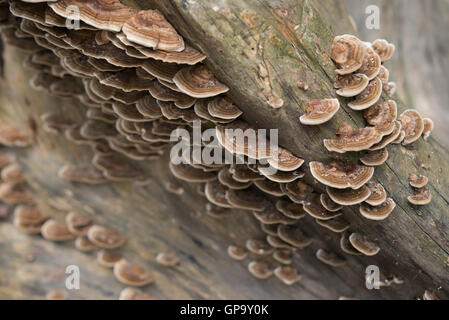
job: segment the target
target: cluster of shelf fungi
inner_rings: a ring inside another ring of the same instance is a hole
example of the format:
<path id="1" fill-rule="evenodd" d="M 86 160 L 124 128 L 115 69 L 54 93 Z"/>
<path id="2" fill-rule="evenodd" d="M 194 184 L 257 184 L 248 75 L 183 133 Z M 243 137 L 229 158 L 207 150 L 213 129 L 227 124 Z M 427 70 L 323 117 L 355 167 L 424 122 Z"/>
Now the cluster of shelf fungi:
<path id="1" fill-rule="evenodd" d="M 361 216 L 373 220 L 384 220 L 394 211 L 395 203 L 387 194 L 383 186 L 373 179 L 374 170 L 388 159 L 388 146 L 392 144 L 410 144 L 423 136 L 426 140 L 433 128 L 433 121 L 424 118 L 415 110 L 408 110 L 398 116 L 394 100 L 378 103 L 383 91 L 392 97 L 396 85 L 389 81 L 389 71 L 384 65 L 393 55 L 395 46 L 382 39 L 368 44 L 351 35 L 335 37 L 332 49 L 332 58 L 337 65 L 335 86 L 337 95 L 352 99 L 347 105 L 356 112 L 362 111 L 368 126 L 358 129 L 342 123 L 336 138 L 323 140 L 324 146 L 330 153 L 363 152 L 359 164 L 336 161 L 325 163 L 304 160 L 285 149 L 265 143 L 265 148 L 229 137 L 227 129 L 251 129 L 251 125 L 241 119 L 242 111 L 225 95 L 229 88 L 218 81 L 202 62 L 207 57 L 188 45 L 158 11 L 130 9 L 117 1 L 97 0 L 93 1 L 69 0 L 50 1 L 29 0 L 25 1 L 0 1 L 0 25 L 3 42 L 30 53 L 23 65 L 35 73 L 30 82 L 32 87 L 60 97 L 77 99 L 86 106 L 84 123 L 76 123 L 56 113 L 46 113 L 41 116 L 44 130 L 50 133 L 63 133 L 70 142 L 91 146 L 94 155 L 91 162 L 82 166 L 69 164 L 59 170 L 59 178 L 82 183 L 101 184 L 111 181 L 131 181 L 144 186 L 150 178 L 136 165 L 136 161 L 149 161 L 169 152 L 175 143 L 169 138 L 175 129 L 193 130 L 194 121 L 206 128 L 215 128 L 216 135 L 212 141 L 201 141 L 199 148 L 211 148 L 239 160 L 238 164 L 202 163 L 192 154 L 182 155 L 188 163 L 168 164 L 171 172 L 177 178 L 191 183 L 208 201 L 206 211 L 212 217 L 224 217 L 234 208 L 250 211 L 261 224 L 266 239 L 250 239 L 244 244 L 231 244 L 228 249 L 229 257 L 246 262 L 250 273 L 261 280 L 274 275 L 289 286 L 301 280 L 301 275 L 292 263 L 293 255 L 309 246 L 313 240 L 301 226 L 301 219 L 310 214 L 320 226 L 341 235 L 340 252 L 330 252 L 325 247 L 316 251 L 317 259 L 333 268 L 345 265 L 345 255 L 376 255 L 380 249 L 375 243 L 356 230 L 342 215 L 342 207 L 358 205 Z M 1 171 L 0 199 L 7 205 L 14 205 L 14 226 L 27 233 L 38 234 L 51 241 L 75 241 L 76 248 L 82 251 L 98 250 L 98 263 L 112 269 L 118 281 L 133 287 L 144 286 L 156 280 L 143 268 L 132 264 L 113 251 L 126 243 L 126 237 L 95 223 L 87 215 L 77 212 L 68 213 L 64 224 L 50 218 L 35 206 L 21 169 L 6 151 L 1 154 Z M 319 125 L 331 120 L 340 107 L 339 99 L 326 98 L 307 101 L 306 112 L 299 120 L 303 125 Z M 3 123 L 0 129 L 0 142 L 7 147 L 28 147 L 33 143 L 19 128 Z M 415 205 L 426 205 L 431 199 L 426 176 L 412 174 L 409 181 L 415 192 L 408 200 Z M 303 181 L 307 166 L 316 181 L 326 186 L 326 193 L 317 193 L 312 186 Z M 178 265 L 179 259 L 171 253 L 162 253 L 156 258 L 159 263 L 169 266 Z M 119 296 L 124 299 L 142 299 L 150 297 L 136 289 L 127 288 Z M 69 28 L 73 15 L 69 9 L 73 5 L 79 8 L 80 20 L 76 29 Z M 172 183 L 165 185 L 168 192 L 183 195 L 182 187 Z M 380 286 L 403 283 L 400 278 L 381 279 Z M 195 141 L 185 141 L 192 147 Z M 62 298 L 57 293 L 51 298 Z"/>

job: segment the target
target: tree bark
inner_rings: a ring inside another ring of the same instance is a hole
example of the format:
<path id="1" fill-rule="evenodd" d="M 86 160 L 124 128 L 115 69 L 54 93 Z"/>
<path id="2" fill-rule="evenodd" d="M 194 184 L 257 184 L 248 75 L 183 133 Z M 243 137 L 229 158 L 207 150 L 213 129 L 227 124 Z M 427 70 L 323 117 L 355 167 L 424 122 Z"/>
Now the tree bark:
<path id="1" fill-rule="evenodd" d="M 447 298 L 449 280 L 448 175 L 448 150 L 433 138 L 415 143 L 410 147 L 392 146 L 387 164 L 377 169 L 375 176 L 398 205 L 392 215 L 383 222 L 368 221 L 358 214 L 358 208 L 344 208 L 344 215 L 351 223 L 351 229 L 360 231 L 375 240 L 382 249 L 375 257 L 347 257 L 348 263 L 342 268 L 331 268 L 316 260 L 315 253 L 319 247 L 338 252 L 338 235 L 325 231 L 309 217 L 304 218 L 303 228 L 314 237 L 314 244 L 294 256 L 294 264 L 303 275 L 303 281 L 289 288 L 274 278 L 262 281 L 249 276 L 245 263 L 232 261 L 225 252 L 229 244 L 243 245 L 247 239 L 264 237 L 259 224 L 248 212 L 234 210 L 231 216 L 217 220 L 204 214 L 205 200 L 195 193 L 192 187 L 183 183 L 186 193 L 181 197 L 166 193 L 163 183 L 174 180 L 168 170 L 168 157 L 138 164 L 153 178 L 148 186 L 137 187 L 131 183 L 112 183 L 96 186 L 65 182 L 57 178 L 57 170 L 65 163 L 88 163 L 93 155 L 89 148 L 70 144 L 63 137 L 50 135 L 41 130 L 39 117 L 43 112 L 58 111 L 74 119 L 81 119 L 87 109 L 74 100 L 55 98 L 32 90 L 28 84 L 29 75 L 21 66 L 24 55 L 6 46 L 4 76 L 1 82 L 1 121 L 14 122 L 34 135 L 35 145 L 29 149 L 17 151 L 18 159 L 39 202 L 57 217 L 76 209 L 92 215 L 97 223 L 112 227 L 129 237 L 123 255 L 144 265 L 156 275 L 156 284 L 144 290 L 155 298 L 220 299 L 335 299 L 342 295 L 369 299 L 392 298 L 409 299 L 421 296 L 426 289 L 436 291 L 441 298 Z M 355 32 L 341 1 L 256 0 L 240 1 L 236 0 L 196 1 L 185 0 L 151 1 L 123 1 L 144 8 L 158 8 L 188 41 L 207 55 L 206 63 L 221 81 L 230 87 L 230 95 L 244 112 L 243 118 L 257 128 L 279 128 L 280 144 L 307 161 L 326 161 L 337 157 L 325 150 L 321 140 L 333 137 L 342 121 L 361 128 L 365 124 L 360 114 L 350 110 L 341 98 L 342 110 L 327 124 L 311 128 L 300 125 L 298 118 L 303 112 L 303 106 L 309 99 L 335 97 L 333 82 L 335 66 L 328 56 L 334 35 Z M 75 264 L 81 267 L 81 290 L 68 293 L 71 298 L 115 298 L 123 286 L 114 281 L 111 272 L 96 265 L 92 255 L 79 253 L 70 245 L 61 245 L 22 235 L 9 224 L 0 224 L 0 275 L 1 283 L 0 298 L 40 298 L 49 290 L 64 287 L 64 266 Z M 408 174 L 422 171 L 429 178 L 433 201 L 427 206 L 418 209 L 407 202 L 407 196 L 413 192 L 408 185 Z M 404 278 L 404 284 L 376 290 L 365 289 L 365 267 L 378 264 L 383 274 Z M 182 258 L 180 266 L 173 269 L 162 268 L 155 263 L 156 254 L 162 251 L 173 251 Z M 274 95 L 285 102 L 281 108 L 273 109 L 268 102 Z M 37 254 L 34 262 L 23 264 L 29 252 Z M 306 92 L 297 86 L 298 81 L 305 81 L 309 87 Z M 356 159 L 357 155 L 345 154 L 337 158 Z M 401 111 L 407 108 L 395 97 Z M 420 166 L 425 163 L 431 167 L 425 171 Z M 33 123 L 38 123 L 37 131 L 33 131 Z"/>

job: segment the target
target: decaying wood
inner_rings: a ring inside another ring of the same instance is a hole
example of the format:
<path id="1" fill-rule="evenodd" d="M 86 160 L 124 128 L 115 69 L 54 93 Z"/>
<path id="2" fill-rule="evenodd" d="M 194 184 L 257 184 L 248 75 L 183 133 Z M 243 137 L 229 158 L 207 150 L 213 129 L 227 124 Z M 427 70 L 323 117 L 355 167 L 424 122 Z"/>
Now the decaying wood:
<path id="1" fill-rule="evenodd" d="M 86 212 L 99 223 L 112 227 L 130 237 L 123 254 L 130 259 L 142 263 L 156 275 L 156 284 L 144 290 L 156 298 L 208 298 L 231 299 L 248 298 L 335 299 L 343 295 L 370 299 L 387 298 L 414 298 L 422 295 L 425 289 L 436 291 L 443 299 L 449 289 L 448 192 L 448 151 L 436 140 L 420 141 L 408 147 L 392 146 L 387 164 L 376 169 L 376 177 L 399 206 L 388 219 L 382 222 L 369 221 L 360 217 L 356 208 L 345 209 L 344 214 L 355 229 L 368 235 L 380 245 L 381 251 L 376 257 L 347 257 L 348 264 L 341 268 L 331 268 L 316 260 L 315 253 L 318 248 L 337 249 L 339 236 L 325 231 L 309 217 L 303 219 L 305 228 L 316 240 L 312 246 L 294 255 L 294 264 L 303 275 L 303 281 L 289 288 L 276 279 L 257 280 L 250 276 L 244 263 L 233 261 L 225 253 L 229 244 L 243 245 L 247 239 L 263 236 L 259 223 L 247 212 L 234 210 L 231 216 L 217 220 L 206 215 L 204 211 L 205 200 L 196 194 L 191 185 L 183 184 L 186 191 L 181 197 L 166 192 L 164 185 L 168 180 L 176 181 L 167 170 L 168 157 L 140 164 L 153 177 L 149 185 L 141 187 L 128 183 L 113 183 L 97 186 L 66 182 L 57 178 L 57 170 L 65 163 L 87 163 L 93 156 L 89 148 L 70 144 L 62 137 L 42 132 L 39 117 L 43 112 L 58 111 L 74 119 L 80 119 L 86 108 L 74 100 L 62 100 L 31 89 L 28 84 L 29 74 L 20 66 L 24 56 L 8 46 L 3 56 L 6 61 L 0 96 L 0 119 L 26 128 L 35 139 L 34 147 L 15 152 L 37 197 L 55 216 L 62 217 L 65 212 L 75 210 Z M 334 136 L 339 125 L 344 122 L 361 127 L 364 123 L 360 113 L 353 112 L 345 105 L 332 121 L 324 125 L 312 128 L 302 126 L 298 119 L 303 112 L 303 106 L 309 99 L 336 97 L 333 87 L 334 65 L 328 56 L 334 35 L 354 32 L 344 9 L 339 1 L 330 1 L 325 5 L 320 1 L 240 1 L 236 0 L 192 1 L 171 0 L 167 1 L 124 1 L 145 8 L 158 7 L 182 35 L 208 56 L 207 63 L 221 81 L 231 87 L 230 95 L 244 112 L 244 119 L 259 128 L 279 128 L 280 144 L 307 160 L 329 160 L 336 156 L 325 150 L 321 140 Z M 0 274 L 2 298 L 42 298 L 50 289 L 61 289 L 64 285 L 64 267 L 72 263 L 81 267 L 81 290 L 68 293 L 72 298 L 116 298 L 122 286 L 113 279 L 112 273 L 96 265 L 93 256 L 79 253 L 69 244 L 60 245 L 23 235 L 7 223 L 0 225 Z M 406 198 L 412 191 L 408 184 L 408 175 L 417 172 L 426 173 L 433 198 L 431 205 L 419 208 L 410 205 Z M 364 286 L 365 267 L 372 264 L 377 265 L 386 276 L 394 275 L 404 280 L 405 284 L 369 291 Z M 162 251 L 174 251 L 181 259 L 181 264 L 173 269 L 165 269 L 155 263 L 155 256 Z M 273 109 L 268 102 L 275 98 L 284 100 L 281 108 Z M 306 91 L 297 86 L 301 80 L 309 85 Z M 34 262 L 26 262 L 31 252 L 36 256 Z M 338 158 L 356 158 L 353 154 Z M 424 164 L 430 166 L 426 171 L 420 166 Z M 406 107 L 398 101 L 401 111 Z"/>

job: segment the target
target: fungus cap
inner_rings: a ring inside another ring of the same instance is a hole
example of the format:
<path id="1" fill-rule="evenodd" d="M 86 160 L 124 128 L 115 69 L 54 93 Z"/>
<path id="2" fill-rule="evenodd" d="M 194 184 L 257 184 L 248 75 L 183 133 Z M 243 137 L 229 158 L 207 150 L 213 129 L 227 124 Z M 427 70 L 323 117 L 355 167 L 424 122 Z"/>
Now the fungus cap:
<path id="1" fill-rule="evenodd" d="M 369 79 L 370 80 L 374 79 L 380 73 L 382 65 L 381 64 L 381 59 L 379 55 L 370 47 L 372 46 L 367 46 L 365 55 L 361 68 L 356 71 L 359 73 L 361 73 L 366 75 Z"/>
<path id="2" fill-rule="evenodd" d="M 377 39 L 372 43 L 372 47 L 375 52 L 380 56 L 382 62 L 385 62 L 391 59 L 395 51 L 395 46 L 387 41 L 383 39 Z"/>
<path id="3" fill-rule="evenodd" d="M 374 168 L 370 167 L 348 164 L 334 161 L 328 164 L 324 164 L 320 162 L 310 162 L 309 166 L 313 177 L 323 184 L 330 187 L 340 189 L 352 188 L 353 189 L 358 189 L 371 179 L 374 173 Z"/>
<path id="4" fill-rule="evenodd" d="M 228 91 L 229 89 L 228 87 L 218 81 L 214 76 L 212 72 L 208 70 L 205 66 L 201 65 L 196 65 L 183 68 L 174 76 L 173 80 L 180 90 L 184 93 L 195 98 L 206 98 L 215 96 Z"/>
<path id="5" fill-rule="evenodd" d="M 2 181 L 6 182 L 15 183 L 20 183 L 24 181 L 25 181 L 25 175 L 20 165 L 16 163 L 11 163 L 3 168 L 1 171 L 1 177 Z"/>
<path id="6" fill-rule="evenodd" d="M 349 237 L 349 241 L 354 248 L 363 254 L 369 256 L 373 256 L 377 254 L 380 250 L 380 248 L 366 237 L 358 233 L 352 233 Z"/>
<path id="7" fill-rule="evenodd" d="M 424 124 L 423 136 L 424 140 L 427 140 L 430 136 L 430 135 L 434 128 L 434 123 L 432 119 L 428 118 L 424 118 L 423 120 Z"/>
<path id="8" fill-rule="evenodd" d="M 361 93 L 357 95 L 354 101 L 348 103 L 349 107 L 354 110 L 364 110 L 370 107 L 376 103 L 379 99 L 382 93 L 383 84 L 381 80 L 377 77 L 371 80 L 367 86 Z"/>
<path id="9" fill-rule="evenodd" d="M 396 206 L 396 203 L 390 198 L 388 198 L 385 202 L 380 205 L 376 206 L 372 206 L 367 203 L 365 203 L 361 204 L 360 209 L 360 214 L 364 217 L 370 220 L 377 220 L 377 221 L 386 219 L 389 216 Z"/>
<path id="10" fill-rule="evenodd" d="M 185 48 L 184 40 L 168 22 L 160 12 L 156 10 L 141 10 L 128 19 L 124 24 L 122 30 L 128 40 L 143 46 L 166 51 L 172 51 L 179 52 L 184 50 Z"/>
<path id="11" fill-rule="evenodd" d="M 417 189 L 414 191 L 414 195 L 406 197 L 411 204 L 419 206 L 426 205 L 430 203 L 432 198 L 430 190 L 424 187 L 424 188 Z"/>
<path id="12" fill-rule="evenodd" d="M 273 272 L 268 263 L 263 261 L 253 261 L 248 264 L 248 269 L 249 271 L 255 278 L 260 279 L 266 279 L 272 276 Z"/>
<path id="13" fill-rule="evenodd" d="M 347 232 L 343 233 L 340 239 L 340 247 L 342 251 L 348 254 L 353 255 L 362 255 L 362 253 L 360 252 L 355 248 L 353 246 L 350 242 L 349 240 L 349 236 Z"/>
<path id="14" fill-rule="evenodd" d="M 366 150 L 373 146 L 381 141 L 383 136 L 375 127 L 370 126 L 363 128 L 357 129 L 353 129 L 349 124 L 343 123 L 339 128 L 337 132 L 338 138 L 334 139 L 324 139 L 323 142 L 327 150 L 339 153 L 344 153 L 350 151 L 359 151 Z"/>
<path id="15" fill-rule="evenodd" d="M 333 267 L 341 267 L 346 264 L 346 260 L 338 256 L 334 253 L 330 253 L 320 248 L 320 249 L 317 250 L 316 255 L 317 259 L 324 263 Z"/>
<path id="16" fill-rule="evenodd" d="M 371 180 L 365 185 L 369 188 L 371 194 L 369 198 L 365 200 L 365 202 L 372 206 L 377 206 L 383 204 L 387 199 L 387 194 L 384 187 L 379 183 L 377 181 Z"/>
<path id="17" fill-rule="evenodd" d="M 277 201 L 275 205 L 276 209 L 288 218 L 297 220 L 302 218 L 306 215 L 306 211 L 304 209 L 302 204 L 295 203 L 287 200 L 281 199 Z"/>
<path id="18" fill-rule="evenodd" d="M 343 207 L 344 206 L 340 205 L 332 200 L 327 193 L 324 193 L 320 195 L 320 201 L 323 207 L 327 210 L 331 212 L 336 212 L 342 209 Z"/>
<path id="19" fill-rule="evenodd" d="M 64 241 L 71 240 L 75 238 L 75 235 L 71 233 L 65 224 L 62 224 L 53 219 L 50 219 L 43 224 L 41 228 L 41 233 L 44 238 L 48 240 L 55 241 Z"/>
<path id="20" fill-rule="evenodd" d="M 90 184 L 99 184 L 104 183 L 108 181 L 104 175 L 102 171 L 96 168 L 91 165 L 82 165 L 78 166 L 70 164 L 66 164 L 58 170 L 58 176 L 62 179 L 75 182 L 80 182 Z"/>
<path id="21" fill-rule="evenodd" d="M 121 259 L 121 260 L 115 263 L 113 269 L 113 273 L 116 279 L 120 282 L 127 285 L 139 287 L 144 286 L 153 282 L 154 282 L 154 278 L 151 274 L 144 270 L 141 266 L 132 264 L 125 259 Z"/>
<path id="22" fill-rule="evenodd" d="M 363 202 L 369 198 L 371 194 L 370 190 L 365 184 L 361 188 L 357 189 L 345 188 L 347 189 L 339 189 L 328 187 L 327 186 L 326 190 L 330 198 L 335 202 L 340 205 L 347 206 L 359 204 Z"/>
<path id="23" fill-rule="evenodd" d="M 388 159 L 389 155 L 388 150 L 386 148 L 378 150 L 367 152 L 360 160 L 364 165 L 369 166 L 379 166 L 385 163 Z"/>
<path id="24" fill-rule="evenodd" d="M 119 300 L 152 300 L 151 296 L 150 296 L 147 294 L 143 293 L 139 290 L 134 288 L 127 287 L 120 292 Z"/>
<path id="25" fill-rule="evenodd" d="M 238 246 L 237 246 L 232 245 L 228 246 L 227 252 L 230 257 L 235 260 L 243 260 L 248 256 L 248 252 L 243 248 Z"/>
<path id="26" fill-rule="evenodd" d="M 156 262 L 164 266 L 171 267 L 178 265 L 180 262 L 180 260 L 174 253 L 170 252 L 169 253 L 161 252 L 156 256 Z"/>
<path id="27" fill-rule="evenodd" d="M 296 269 L 290 266 L 278 266 L 274 271 L 275 276 L 288 286 L 292 285 L 296 283 L 302 279 L 302 275 L 298 274 Z"/>
<path id="28" fill-rule="evenodd" d="M 408 109 L 401 114 L 398 118 L 402 125 L 402 130 L 406 133 L 405 137 L 403 141 L 403 145 L 407 145 L 412 143 L 419 139 L 423 133 L 424 129 L 424 123 L 423 119 L 418 111 L 412 109 Z"/>
<path id="29" fill-rule="evenodd" d="M 343 97 L 352 97 L 356 96 L 364 91 L 368 85 L 370 80 L 365 74 L 356 73 L 356 74 L 341 75 L 337 75 L 336 80 L 334 84 L 334 88 L 339 89 L 335 92 L 339 95 Z"/>
<path id="30" fill-rule="evenodd" d="M 300 168 L 304 162 L 304 160 L 298 157 L 294 156 L 291 152 L 286 149 L 280 147 L 275 151 L 273 156 L 267 159 L 268 164 L 273 168 L 277 170 L 284 171 L 294 171 Z"/>
<path id="31" fill-rule="evenodd" d="M 279 183 L 277 183 L 268 179 L 264 179 L 262 180 L 256 180 L 254 181 L 254 185 L 262 191 L 268 194 L 278 197 L 284 196 L 284 192 L 280 189 L 280 187 Z"/>
<path id="32" fill-rule="evenodd" d="M 116 263 L 122 259 L 122 256 L 118 253 L 107 250 L 99 250 L 97 254 L 97 263 L 104 267 L 109 268 L 113 268 Z"/>
<path id="33" fill-rule="evenodd" d="M 309 101 L 306 105 L 305 110 L 306 108 L 306 113 L 300 117 L 300 122 L 305 125 L 317 125 L 322 124 L 330 120 L 337 112 L 340 108 L 340 104 L 338 99 L 314 99 Z"/>
<path id="34" fill-rule="evenodd" d="M 350 227 L 350 223 L 343 218 L 341 217 L 337 217 L 329 220 L 322 220 L 316 219 L 316 223 L 323 227 L 324 227 L 335 233 L 341 233 L 345 231 Z"/>
<path id="35" fill-rule="evenodd" d="M 282 224 L 278 226 L 278 234 L 279 238 L 291 245 L 297 248 L 302 249 L 303 249 L 308 246 L 312 243 L 313 239 L 305 235 L 298 226 L 290 225 L 282 225 Z"/>
<path id="36" fill-rule="evenodd" d="M 122 246 L 126 241 L 126 237 L 120 235 L 114 231 L 108 229 L 104 227 L 97 225 L 92 225 L 88 230 L 87 234 L 88 238 L 92 243 L 101 248 L 108 249 L 114 249 Z"/>
<path id="37" fill-rule="evenodd" d="M 395 101 L 391 100 L 387 100 L 386 102 L 379 104 L 375 105 L 364 111 L 364 117 L 369 125 L 376 127 L 377 131 L 383 135 L 387 135 L 392 133 L 394 129 L 394 122 L 397 117 L 397 105 Z"/>
<path id="38" fill-rule="evenodd" d="M 362 65 L 365 56 L 366 50 L 366 46 L 356 37 L 352 35 L 344 34 L 346 35 L 336 36 L 333 41 L 331 58 L 337 63 L 339 69 L 336 70 L 336 73 L 342 75 L 351 73 L 359 69 Z"/>
<path id="39" fill-rule="evenodd" d="M 229 189 L 226 193 L 226 199 L 233 207 L 246 210 L 262 211 L 268 207 L 269 203 L 268 201 L 258 189 L 249 188 L 244 190 L 233 190 Z"/>
<path id="40" fill-rule="evenodd" d="M 92 225 L 93 223 L 92 219 L 83 213 L 75 211 L 74 211 L 67 213 L 66 219 L 66 223 L 69 230 L 72 234 L 79 236 L 85 236 Z"/>
<path id="41" fill-rule="evenodd" d="M 320 199 L 320 195 L 316 194 L 313 194 L 308 200 L 304 202 L 303 207 L 306 212 L 311 216 L 316 219 L 323 220 L 329 220 L 337 217 L 341 215 L 343 213 L 336 211 L 338 212 L 331 212 L 327 210 L 326 209 L 321 203 Z"/>
<path id="42" fill-rule="evenodd" d="M 78 236 L 75 240 L 75 247 L 79 250 L 85 252 L 87 252 L 95 250 L 97 247 L 89 241 L 87 237 L 85 236 Z"/>
<path id="43" fill-rule="evenodd" d="M 291 264 L 292 262 L 292 250 L 283 248 L 285 249 L 279 248 L 281 249 L 276 249 L 274 253 L 273 254 L 273 258 L 277 261 L 283 264 Z"/>
<path id="44" fill-rule="evenodd" d="M 410 174 L 409 177 L 409 181 L 411 186 L 415 188 L 422 188 L 426 186 L 429 180 L 426 176 L 418 174 Z"/>

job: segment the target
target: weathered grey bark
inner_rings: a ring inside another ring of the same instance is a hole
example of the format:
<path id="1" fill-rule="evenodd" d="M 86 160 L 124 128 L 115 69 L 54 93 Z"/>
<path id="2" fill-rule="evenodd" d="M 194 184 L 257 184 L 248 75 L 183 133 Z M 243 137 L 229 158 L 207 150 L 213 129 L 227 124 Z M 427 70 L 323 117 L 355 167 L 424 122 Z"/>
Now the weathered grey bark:
<path id="1" fill-rule="evenodd" d="M 317 235 L 314 244 L 296 255 L 294 264 L 304 276 L 302 283 L 288 288 L 275 279 L 260 281 L 249 276 L 245 264 L 232 261 L 226 256 L 226 246 L 233 243 L 242 244 L 249 238 L 262 236 L 258 222 L 249 214 L 236 210 L 232 217 L 216 220 L 204 215 L 204 201 L 190 189 L 182 197 L 166 194 L 162 182 L 171 178 L 167 170 L 168 158 L 140 165 L 154 178 L 149 186 L 138 188 L 126 183 L 94 187 L 69 183 L 57 179 L 56 172 L 61 165 L 68 162 L 88 162 L 91 156 L 90 150 L 70 144 L 64 138 L 51 136 L 39 130 L 35 133 L 36 143 L 32 149 L 22 151 L 19 158 L 40 201 L 49 203 L 61 211 L 76 209 L 92 214 L 97 221 L 115 228 L 131 238 L 124 253 L 130 258 L 143 263 L 156 274 L 158 284 L 145 290 L 157 298 L 323 298 L 334 299 L 341 295 L 365 298 L 413 298 L 421 295 L 425 289 L 435 290 L 444 299 L 449 288 L 448 265 L 449 240 L 448 217 L 448 151 L 432 138 L 426 143 L 421 141 L 410 147 L 393 146 L 387 164 L 376 170 L 376 176 L 399 206 L 386 221 L 377 223 L 360 218 L 355 209 L 345 209 L 345 217 L 352 222 L 352 229 L 361 231 L 377 241 L 383 250 L 376 257 L 348 257 L 348 265 L 338 269 L 329 268 L 316 260 L 315 251 L 320 247 L 338 250 L 337 235 L 326 232 L 308 217 L 304 220 L 304 227 L 310 235 Z M 328 124 L 314 128 L 302 127 L 298 120 L 304 102 L 312 98 L 336 96 L 332 87 L 334 66 L 329 58 L 330 46 L 334 35 L 353 31 L 341 1 L 255 1 L 222 0 L 210 1 L 171 0 L 154 3 L 186 38 L 208 56 L 207 64 L 216 72 L 218 78 L 232 88 L 230 94 L 242 109 L 246 120 L 258 128 L 280 128 L 280 144 L 308 160 L 327 160 L 336 156 L 325 151 L 321 139 L 332 137 L 340 123 L 346 122 L 359 126 L 364 125 L 361 116 L 346 107 Z M 0 264 L 0 277 L 5 284 L 0 291 L 0 297 L 41 297 L 44 290 L 63 287 L 63 280 L 46 277 L 45 267 L 56 273 L 71 263 L 81 265 L 83 289 L 71 295 L 82 298 L 110 298 L 116 296 L 122 286 L 113 281 L 111 274 L 96 266 L 93 259 L 62 246 L 23 236 L 6 223 L 0 226 L 2 257 Z M 77 120 L 85 109 L 73 100 L 62 101 L 31 90 L 27 83 L 27 75 L 20 67 L 21 56 L 8 47 L 5 58 L 6 68 L 1 91 L 1 118 L 25 126 L 34 120 L 39 123 L 38 116 L 44 112 L 61 110 Z M 419 209 L 408 204 L 406 198 L 411 192 L 407 179 L 409 173 L 423 171 L 419 168 L 424 162 L 432 167 L 424 173 L 429 177 L 433 200 L 430 205 Z M 398 276 L 406 280 L 403 285 L 368 292 L 364 285 L 364 269 L 371 264 L 379 265 L 384 274 Z M 183 257 L 181 266 L 173 270 L 166 270 L 154 264 L 155 253 L 170 249 Z M 266 103 L 271 94 L 284 100 L 284 106 L 276 111 Z M 22 255 L 31 250 L 37 251 L 37 260 L 29 265 L 22 265 Z M 125 1 L 151 9 L 153 1 Z M 309 91 L 303 91 L 295 85 L 300 79 L 308 83 Z"/>

